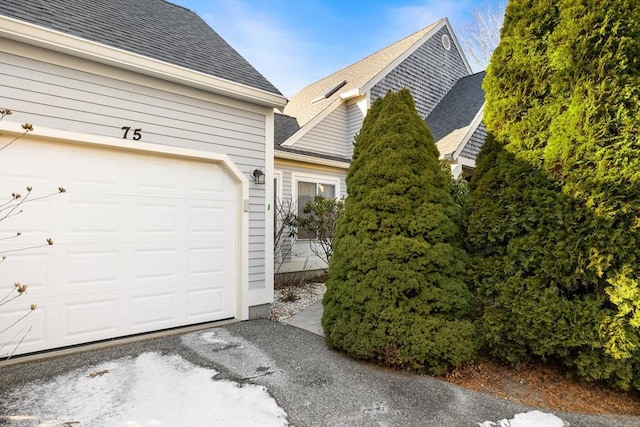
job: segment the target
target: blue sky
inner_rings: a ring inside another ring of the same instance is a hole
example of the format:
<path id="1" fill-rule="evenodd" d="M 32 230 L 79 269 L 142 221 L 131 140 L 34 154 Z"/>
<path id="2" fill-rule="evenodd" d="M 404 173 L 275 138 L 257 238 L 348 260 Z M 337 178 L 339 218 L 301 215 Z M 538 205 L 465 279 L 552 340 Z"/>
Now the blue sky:
<path id="1" fill-rule="evenodd" d="M 484 10 L 497 4 L 505 4 L 503 0 L 287 0 L 169 0 L 191 10 L 200 16 L 269 80 L 288 97 L 303 87 L 388 45 L 444 17 L 448 17 L 459 39 L 466 25 L 473 21 L 473 9 Z"/>

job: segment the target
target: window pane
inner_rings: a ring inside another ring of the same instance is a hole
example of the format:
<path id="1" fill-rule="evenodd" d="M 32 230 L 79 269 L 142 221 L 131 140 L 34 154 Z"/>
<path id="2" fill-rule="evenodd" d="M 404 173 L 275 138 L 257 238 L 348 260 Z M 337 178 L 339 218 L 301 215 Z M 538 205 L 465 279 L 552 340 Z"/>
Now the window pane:
<path id="1" fill-rule="evenodd" d="M 335 199 L 335 185 L 325 184 L 320 184 L 319 182 L 318 187 L 318 194 L 330 199 Z"/>
<path id="2" fill-rule="evenodd" d="M 315 183 L 299 181 L 298 184 L 298 201 L 297 199 L 298 207 L 298 212 L 301 213 L 307 203 L 312 200 L 312 199 L 316 194 L 316 185 Z"/>
<path id="3" fill-rule="evenodd" d="M 316 183 L 298 181 L 298 214 L 302 214 L 303 210 L 307 203 L 311 201 L 316 194 Z M 304 230 L 300 229 L 298 232 L 298 238 L 302 239 L 306 239 L 310 238 L 309 233 Z"/>

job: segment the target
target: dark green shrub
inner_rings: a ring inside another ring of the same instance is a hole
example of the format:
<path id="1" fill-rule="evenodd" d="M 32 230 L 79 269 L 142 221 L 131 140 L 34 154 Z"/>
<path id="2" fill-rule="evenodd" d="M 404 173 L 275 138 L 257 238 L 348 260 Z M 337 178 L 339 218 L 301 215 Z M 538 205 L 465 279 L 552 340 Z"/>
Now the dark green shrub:
<path id="1" fill-rule="evenodd" d="M 474 308 L 472 295 L 465 285 L 467 258 L 461 247 L 460 208 L 451 197 L 450 178 L 440 166 L 437 149 L 425 123 L 418 115 L 408 89 L 376 100 L 365 120 L 354 149 L 354 157 L 347 175 L 348 195 L 334 241 L 334 253 L 330 263 L 322 323 L 329 345 L 345 351 L 354 357 L 372 360 L 399 367 L 410 367 L 438 374 L 473 359 L 476 354 L 476 333 L 471 318 Z"/>
<path id="2" fill-rule="evenodd" d="M 623 1 L 568 1 L 511 2 L 507 9 L 501 44 L 493 57 L 484 83 L 487 96 L 486 123 L 490 136 L 478 160 L 478 167 L 470 185 L 467 222 L 467 242 L 473 254 L 479 300 L 483 304 L 482 329 L 487 346 L 496 357 L 517 364 L 532 356 L 557 359 L 588 380 L 605 380 L 623 389 L 640 386 L 640 148 L 637 143 L 640 130 L 640 3 Z"/>

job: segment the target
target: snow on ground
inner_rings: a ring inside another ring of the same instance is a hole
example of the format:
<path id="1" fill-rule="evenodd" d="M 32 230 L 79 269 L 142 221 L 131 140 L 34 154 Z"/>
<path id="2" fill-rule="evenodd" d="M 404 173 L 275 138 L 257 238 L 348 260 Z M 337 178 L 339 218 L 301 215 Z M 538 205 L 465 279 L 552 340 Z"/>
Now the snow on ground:
<path id="1" fill-rule="evenodd" d="M 534 410 L 529 412 L 517 414 L 511 420 L 504 419 L 497 422 L 487 421 L 480 423 L 478 423 L 479 427 L 566 427 L 570 425 L 552 414 L 542 412 L 537 410 Z"/>
<path id="2" fill-rule="evenodd" d="M 65 425 L 96 426 L 219 426 L 287 426 L 286 414 L 262 386 L 240 384 L 224 380 L 214 380 L 217 371 L 196 366 L 178 356 L 165 356 L 154 353 L 144 353 L 137 357 L 119 359 L 65 374 L 43 383 L 31 383 L 12 391 L 4 405 L 10 425 L 36 425 L 45 427 Z"/>

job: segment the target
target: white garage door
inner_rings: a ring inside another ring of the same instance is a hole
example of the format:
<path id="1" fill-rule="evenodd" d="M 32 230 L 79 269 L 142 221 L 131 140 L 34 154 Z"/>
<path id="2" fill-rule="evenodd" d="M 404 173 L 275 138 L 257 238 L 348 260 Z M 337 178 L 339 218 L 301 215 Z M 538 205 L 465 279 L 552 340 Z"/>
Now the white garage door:
<path id="1" fill-rule="evenodd" d="M 0 250 L 39 244 L 49 237 L 53 238 L 54 246 L 8 253 L 9 257 L 0 265 L 0 291 L 9 290 L 15 281 L 30 285 L 27 294 L 0 308 L 0 330 L 24 315 L 31 303 L 37 303 L 36 310 L 12 329 L 17 333 L 23 328 L 33 327 L 16 354 L 25 353 L 190 324 L 237 317 L 237 255 L 238 187 L 221 166 L 212 162 L 58 143 L 38 142 L 22 139 L 0 153 L 0 192 L 3 202 L 12 191 L 26 193 L 25 186 L 33 186 L 32 199 L 63 186 L 68 192 L 22 205 L 23 213 L 0 222 L 1 235 L 22 231 L 20 238 L 0 242 Z M 7 342 L 14 336 L 7 331 L 0 336 L 0 342 Z"/>

